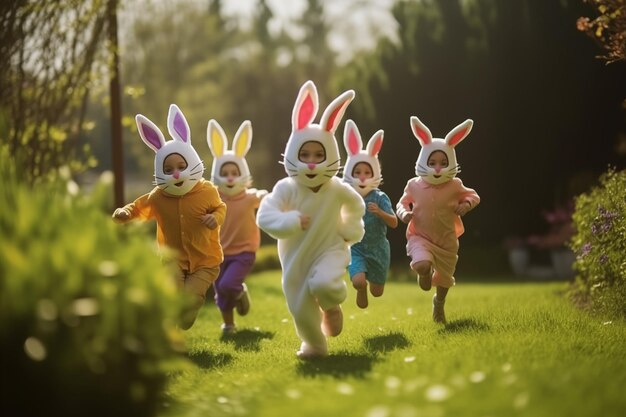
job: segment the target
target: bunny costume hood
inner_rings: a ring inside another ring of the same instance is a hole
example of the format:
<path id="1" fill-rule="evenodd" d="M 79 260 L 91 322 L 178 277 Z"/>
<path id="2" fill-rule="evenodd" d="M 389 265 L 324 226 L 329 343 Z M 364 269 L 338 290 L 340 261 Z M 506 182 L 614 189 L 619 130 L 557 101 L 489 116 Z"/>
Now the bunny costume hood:
<path id="1" fill-rule="evenodd" d="M 164 136 L 158 127 L 146 117 L 140 114 L 136 115 L 136 121 L 139 134 L 144 143 L 155 152 L 155 182 L 158 188 L 171 195 L 180 196 L 187 194 L 201 179 L 204 171 L 204 166 L 196 150 L 192 147 L 189 126 L 181 110 L 174 104 L 170 104 L 167 124 L 168 130 L 173 139 L 166 142 Z M 169 174 L 164 173 L 164 163 L 166 158 L 173 154 L 177 154 L 185 160 L 187 166 L 181 170 L 176 169 Z"/>
<path id="2" fill-rule="evenodd" d="M 470 133 L 473 125 L 473 121 L 468 119 L 451 130 L 444 139 L 434 138 L 429 130 L 417 117 L 413 116 L 410 118 L 412 132 L 418 140 L 422 148 L 417 159 L 415 171 L 417 175 L 427 182 L 433 185 L 441 184 L 451 180 L 460 172 L 460 165 L 458 165 L 454 148 Z M 446 154 L 448 161 L 448 166 L 438 172 L 433 168 L 428 166 L 428 160 L 434 151 L 441 151 Z"/>
<path id="3" fill-rule="evenodd" d="M 362 139 L 359 131 L 355 123 L 351 120 L 347 120 L 344 129 L 344 146 L 348 155 L 343 175 L 344 181 L 348 183 L 363 197 L 373 190 L 378 188 L 382 181 L 382 176 L 378 154 L 382 148 L 384 131 L 382 130 L 377 131 L 369 140 L 366 149 L 362 149 L 363 145 Z M 360 163 L 367 163 L 371 168 L 373 176 L 363 181 L 353 176 L 354 167 Z"/>
<path id="4" fill-rule="evenodd" d="M 208 122 L 207 131 L 207 141 L 212 154 L 214 158 L 211 173 L 211 180 L 223 194 L 231 196 L 238 194 L 248 188 L 252 184 L 252 179 L 248 165 L 245 157 L 251 147 L 252 135 L 252 131 L 251 122 L 247 120 L 242 123 L 235 135 L 231 150 L 227 150 L 228 144 L 228 140 L 220 124 L 216 120 L 212 119 Z M 228 178 L 220 175 L 222 167 L 225 163 L 233 163 L 238 167 L 240 176 L 229 182 Z"/>
<path id="5" fill-rule="evenodd" d="M 322 115 L 320 124 L 311 124 L 317 114 L 319 106 L 318 94 L 313 81 L 307 81 L 300 89 L 292 114 L 292 133 L 286 145 L 283 162 L 287 175 L 306 187 L 313 188 L 320 186 L 336 175 L 340 167 L 340 158 L 336 139 L 334 134 L 349 104 L 355 96 L 354 90 L 349 90 L 343 93 L 330 103 Z M 301 147 L 310 140 L 321 144 L 325 151 L 325 160 L 316 164 L 299 161 L 299 152 Z"/>

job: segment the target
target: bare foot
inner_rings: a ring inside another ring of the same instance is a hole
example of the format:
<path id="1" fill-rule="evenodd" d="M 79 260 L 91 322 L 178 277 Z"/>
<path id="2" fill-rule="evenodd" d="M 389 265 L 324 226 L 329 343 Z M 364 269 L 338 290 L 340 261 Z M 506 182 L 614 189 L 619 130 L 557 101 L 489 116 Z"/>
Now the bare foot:
<path id="1" fill-rule="evenodd" d="M 337 336 L 341 333 L 343 326 L 343 314 L 340 306 L 339 305 L 335 307 L 328 310 L 323 311 L 322 326 L 322 332 L 327 336 Z"/>

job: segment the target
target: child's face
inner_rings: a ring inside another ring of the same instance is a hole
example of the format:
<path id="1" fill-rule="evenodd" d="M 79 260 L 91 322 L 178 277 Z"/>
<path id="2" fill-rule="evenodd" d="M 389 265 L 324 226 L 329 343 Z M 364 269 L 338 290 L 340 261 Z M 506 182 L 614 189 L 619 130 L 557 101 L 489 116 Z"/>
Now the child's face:
<path id="1" fill-rule="evenodd" d="M 441 175 L 439 174 L 441 170 L 448 167 L 448 159 L 446 154 L 442 151 L 434 151 L 429 157 L 427 162 L 429 167 L 434 169 L 436 173 L 435 178 L 439 178 Z"/>
<path id="2" fill-rule="evenodd" d="M 300 161 L 309 164 L 318 164 L 324 161 L 326 157 L 325 150 L 321 143 L 314 141 L 310 141 L 303 144 L 299 151 L 298 158 Z"/>
<path id="3" fill-rule="evenodd" d="M 371 167 L 368 163 L 360 162 L 353 167 L 352 177 L 356 178 L 360 180 L 360 182 L 364 182 L 365 180 L 373 177 L 373 172 Z"/>
<path id="4" fill-rule="evenodd" d="M 224 163 L 220 169 L 220 176 L 226 178 L 228 182 L 232 182 L 233 180 L 237 178 L 241 175 L 238 166 L 234 163 Z"/>
<path id="5" fill-rule="evenodd" d="M 163 166 L 163 170 L 166 175 L 174 175 L 175 178 L 177 178 L 177 173 L 179 173 L 187 168 L 187 163 L 185 159 L 178 153 L 174 153 L 167 156 L 164 161 Z"/>

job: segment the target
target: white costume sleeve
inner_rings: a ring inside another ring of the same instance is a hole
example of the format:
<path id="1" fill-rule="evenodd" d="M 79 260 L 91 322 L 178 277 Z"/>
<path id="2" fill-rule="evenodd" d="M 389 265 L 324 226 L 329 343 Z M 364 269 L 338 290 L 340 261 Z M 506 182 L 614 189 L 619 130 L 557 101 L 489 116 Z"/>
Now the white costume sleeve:
<path id="1" fill-rule="evenodd" d="M 341 223 L 339 233 L 349 245 L 360 242 L 363 237 L 365 232 L 363 220 L 363 217 L 365 213 L 365 205 L 362 197 L 348 185 L 342 183 L 341 185 L 346 189 L 345 196 L 345 200 L 341 212 Z"/>
<path id="2" fill-rule="evenodd" d="M 257 225 L 265 232 L 276 239 L 282 239 L 292 236 L 301 231 L 300 216 L 300 211 L 289 209 L 289 202 L 291 195 L 294 191 L 292 186 L 284 179 L 277 183 L 271 193 L 267 194 L 262 200 L 257 213 Z"/>

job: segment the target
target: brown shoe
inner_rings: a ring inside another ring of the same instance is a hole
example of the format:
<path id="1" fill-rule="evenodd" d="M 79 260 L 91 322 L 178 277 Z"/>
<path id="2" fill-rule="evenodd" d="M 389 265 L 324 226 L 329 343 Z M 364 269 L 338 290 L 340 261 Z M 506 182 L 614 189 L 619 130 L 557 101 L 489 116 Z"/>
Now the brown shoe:
<path id="1" fill-rule="evenodd" d="M 432 267 L 427 275 L 420 275 L 418 272 L 418 278 L 417 278 L 420 288 L 425 291 L 429 291 L 431 289 L 432 285 L 432 281 L 433 271 Z"/>
<path id="2" fill-rule="evenodd" d="M 322 332 L 327 336 L 337 336 L 341 333 L 343 326 L 343 314 L 340 306 L 339 305 L 335 307 L 328 310 L 323 311 L 322 326 Z"/>
<path id="3" fill-rule="evenodd" d="M 239 297 L 236 301 L 235 308 L 237 312 L 241 317 L 247 315 L 250 309 L 250 299 L 246 284 L 242 284 L 243 286 L 243 290 Z"/>

